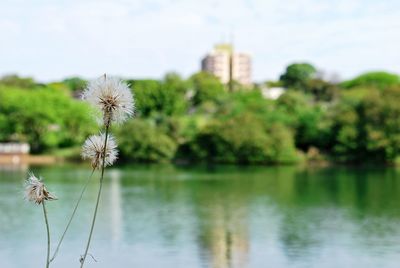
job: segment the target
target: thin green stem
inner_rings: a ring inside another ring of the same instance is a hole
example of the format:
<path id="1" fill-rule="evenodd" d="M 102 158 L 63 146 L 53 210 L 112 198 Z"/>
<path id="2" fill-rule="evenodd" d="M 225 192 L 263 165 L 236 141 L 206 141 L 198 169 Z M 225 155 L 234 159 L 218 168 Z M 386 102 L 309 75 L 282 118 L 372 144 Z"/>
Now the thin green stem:
<path id="1" fill-rule="evenodd" d="M 102 163 L 101 171 L 100 184 L 99 189 L 97 197 L 96 204 L 93 217 L 90 231 L 89 236 L 83 257 L 80 259 L 81 265 L 80 267 L 82 268 L 86 259 L 90 245 L 94 227 L 96 220 L 100 197 L 101 195 L 102 188 L 104 175 L 105 165 L 106 150 L 108 137 L 109 128 L 109 124 L 106 124 L 105 133 L 105 139 L 102 158 L 103 156 Z"/>
<path id="2" fill-rule="evenodd" d="M 78 207 L 82 199 L 88 185 L 92 177 L 95 170 L 96 169 L 93 169 L 84 186 L 76 203 L 72 213 L 64 231 L 59 241 L 55 251 L 53 254 L 52 259 L 51 257 L 50 262 L 52 262 L 56 257 L 64 238 L 67 232 L 74 217 Z"/>
<path id="3" fill-rule="evenodd" d="M 49 268 L 50 264 L 50 259 L 49 261 L 50 255 L 50 232 L 48 220 L 46 207 L 45 206 L 45 201 L 43 201 L 42 204 L 43 210 L 45 221 L 47 232 L 47 255 L 46 264 L 46 268 Z"/>

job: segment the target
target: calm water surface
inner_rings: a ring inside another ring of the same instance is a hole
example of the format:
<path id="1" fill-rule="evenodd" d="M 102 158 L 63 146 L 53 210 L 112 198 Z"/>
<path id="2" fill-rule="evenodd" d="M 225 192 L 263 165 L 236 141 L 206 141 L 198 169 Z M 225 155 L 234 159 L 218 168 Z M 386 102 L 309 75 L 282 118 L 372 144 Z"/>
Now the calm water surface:
<path id="1" fill-rule="evenodd" d="M 156 267 L 167 268 L 186 267 L 190 268 L 211 267 L 217 268 L 250 267 L 400 267 L 400 170 L 392 169 L 319 168 L 279 167 L 262 168 L 256 167 L 217 168 L 212 170 L 204 168 L 180 168 L 168 166 L 136 166 L 108 170 L 93 242 L 90 252 L 97 261 L 88 258 L 87 267 L 135 267 L 139 268 Z M 24 202 L 21 197 L 23 178 L 27 175 L 27 170 L 10 170 L 3 168 L 0 172 L 0 268 L 44 267 L 46 237 L 41 207 Z M 78 166 L 33 168 L 35 172 L 45 178 L 49 189 L 56 193 L 60 200 L 48 204 L 49 214 L 54 244 L 60 235 L 82 186 L 90 171 Z M 52 267 L 62 268 L 79 267 L 78 259 L 83 252 L 96 196 L 98 183 L 93 180 L 56 260 L 52 263 Z"/>

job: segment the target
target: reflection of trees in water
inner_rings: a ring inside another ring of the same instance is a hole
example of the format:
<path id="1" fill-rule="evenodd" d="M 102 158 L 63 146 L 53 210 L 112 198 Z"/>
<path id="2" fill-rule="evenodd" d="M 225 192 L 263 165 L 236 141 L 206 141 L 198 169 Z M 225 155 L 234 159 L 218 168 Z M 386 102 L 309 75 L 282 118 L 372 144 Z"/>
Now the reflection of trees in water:
<path id="1" fill-rule="evenodd" d="M 287 185 L 274 192 L 269 192 L 272 198 L 279 201 L 280 210 L 283 216 L 280 228 L 280 239 L 284 247 L 284 251 L 290 259 L 315 255 L 317 251 L 322 251 L 323 244 L 335 243 L 336 240 L 345 239 L 350 243 L 356 243 L 357 247 L 365 245 L 371 239 L 376 243 L 369 243 L 371 248 L 378 247 L 378 243 L 385 244 L 388 240 L 384 238 L 400 234 L 399 228 L 393 228 L 393 222 L 399 223 L 400 213 L 398 206 L 399 202 L 400 182 L 396 178 L 397 172 L 393 169 L 378 170 L 370 169 L 358 169 L 337 168 L 335 169 L 323 169 L 316 171 L 305 170 L 297 172 L 291 177 L 285 178 L 285 184 L 291 184 L 292 186 Z"/>
<path id="2" fill-rule="evenodd" d="M 282 245 L 282 250 L 289 260 L 294 260 L 310 258 L 323 251 L 326 245 L 346 240 L 358 247 L 373 237 L 400 235 L 399 229 L 392 224 L 400 222 L 400 212 L 397 207 L 400 202 L 400 183 L 397 175 L 398 171 L 391 169 L 384 170 L 336 168 L 318 169 L 287 167 L 270 167 L 268 168 L 255 168 L 217 169 L 213 171 L 173 170 L 158 170 L 151 173 L 143 173 L 147 176 L 133 182 L 121 181 L 126 184 L 134 184 L 145 190 L 145 194 L 141 196 L 142 209 L 150 211 L 152 216 L 156 217 L 157 236 L 161 235 L 168 245 L 186 245 L 187 241 L 180 240 L 196 236 L 202 259 L 206 258 L 215 267 L 247 267 L 250 261 L 250 250 L 253 246 L 250 236 L 250 221 L 258 216 L 254 213 L 256 201 L 267 198 L 269 203 L 257 203 L 258 209 L 267 209 L 271 204 L 276 208 L 277 215 L 270 215 L 277 219 L 277 243 Z M 254 244 L 260 247 L 265 250 L 264 245 Z"/>
<path id="3" fill-rule="evenodd" d="M 169 166 L 164 167 L 160 166 L 140 166 L 136 172 L 128 173 L 124 173 L 121 181 L 123 189 L 131 189 L 123 193 L 125 202 L 124 207 L 125 216 L 128 218 L 124 231 L 132 237 L 127 242 L 132 243 L 142 240 L 149 241 L 155 237 L 161 237 L 161 241 L 171 248 L 179 248 L 181 241 L 184 237 L 192 229 L 187 224 L 191 215 L 188 192 L 187 188 L 184 181 L 180 179 L 182 175 L 177 173 L 174 169 Z"/>
<path id="4" fill-rule="evenodd" d="M 238 186 L 236 181 L 218 180 L 216 181 L 198 181 L 196 187 L 193 198 L 198 220 L 198 242 L 201 248 L 200 249 L 209 261 L 213 268 L 231 268 L 248 267 L 248 261 L 249 247 L 248 214 L 249 196 L 245 194 Z"/>
<path id="5" fill-rule="evenodd" d="M 123 224 L 122 219 L 122 210 L 120 177 L 120 172 L 114 170 L 110 170 L 108 176 L 110 179 L 110 191 L 109 195 L 110 201 L 110 209 L 109 214 L 111 218 L 111 226 L 112 242 L 115 244 L 119 243 L 122 235 L 122 228 Z"/>
<path id="6" fill-rule="evenodd" d="M 220 170 L 216 170 L 207 174 L 199 174 L 195 180 L 187 181 L 190 188 L 191 203 L 193 204 L 197 220 L 198 244 L 199 244 L 202 257 L 206 257 L 214 268 L 225 268 L 248 267 L 250 262 L 249 256 L 251 247 L 250 234 L 250 222 L 253 212 L 253 208 L 259 197 L 265 197 L 269 191 L 276 191 L 276 183 L 279 178 L 285 177 L 287 172 L 292 173 L 294 169 L 289 167 L 281 168 L 270 167 L 269 169 L 253 167 L 241 168 L 236 167 Z"/>

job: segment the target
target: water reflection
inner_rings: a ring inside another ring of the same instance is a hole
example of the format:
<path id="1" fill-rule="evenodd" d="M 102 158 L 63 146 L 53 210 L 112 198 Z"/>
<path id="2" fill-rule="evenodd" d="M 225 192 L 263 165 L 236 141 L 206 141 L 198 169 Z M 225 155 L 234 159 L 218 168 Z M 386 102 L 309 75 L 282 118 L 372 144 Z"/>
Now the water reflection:
<path id="1" fill-rule="evenodd" d="M 122 232 L 122 224 L 123 226 L 122 219 L 123 221 L 122 214 L 121 191 L 120 176 L 121 176 L 120 172 L 116 170 L 109 171 L 108 177 L 110 178 L 110 196 L 109 194 L 110 201 L 110 205 L 109 214 L 111 218 L 111 225 L 110 225 L 112 237 L 112 242 L 114 247 L 121 240 Z"/>
<path id="2" fill-rule="evenodd" d="M 400 249 L 400 214 L 399 209 L 400 193 L 399 172 L 395 169 L 357 169 L 339 168 L 312 169 L 291 167 L 253 168 L 183 169 L 169 166 L 139 167 L 132 168 L 110 169 L 107 174 L 93 245 L 93 253 L 99 261 L 93 267 L 204 267 L 222 268 L 253 267 L 397 267 Z M 16 192 L 19 188 L 26 171 L 2 170 L 0 174 L 0 213 L 5 216 L 0 219 L 0 267 L 24 267 L 28 264 L 26 257 L 32 252 L 44 256 L 36 238 L 42 239 L 42 221 L 40 213 L 22 202 Z M 61 199 L 49 208 L 54 233 L 59 235 L 82 183 L 90 171 L 80 168 L 55 167 L 34 169 L 48 179 L 49 187 L 55 190 Z M 79 221 L 74 222 L 55 267 L 70 267 L 80 253 L 92 212 L 99 181 L 93 180 L 79 210 Z M 39 258 L 36 263 L 28 263 L 35 267 L 42 265 Z M 27 222 L 31 223 L 29 232 L 25 227 Z"/>
<path id="3" fill-rule="evenodd" d="M 219 268 L 247 267 L 249 249 L 248 220 L 248 209 L 243 207 L 245 200 L 240 200 L 241 196 L 231 192 L 225 193 L 212 185 L 209 187 L 205 184 L 206 189 L 200 189 L 197 195 L 194 194 L 198 220 L 198 241 L 201 246 L 201 250 L 204 251 L 203 255 L 207 257 L 212 267 Z"/>

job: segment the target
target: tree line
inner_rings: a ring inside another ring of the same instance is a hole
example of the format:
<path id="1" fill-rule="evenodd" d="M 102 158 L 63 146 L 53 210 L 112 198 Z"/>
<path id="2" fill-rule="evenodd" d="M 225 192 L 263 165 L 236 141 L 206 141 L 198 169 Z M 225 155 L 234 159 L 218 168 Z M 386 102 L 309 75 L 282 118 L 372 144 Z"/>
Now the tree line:
<path id="1" fill-rule="evenodd" d="M 196 73 L 185 79 L 175 73 L 169 73 L 159 80 L 145 80 L 127 79 L 135 96 L 136 106 L 135 118 L 115 130 L 121 151 L 120 157 L 127 162 L 155 162 L 172 161 L 182 163 L 198 162 L 240 164 L 289 164 L 309 160 L 318 160 L 357 164 L 370 163 L 394 163 L 399 161 L 400 151 L 400 79 L 398 75 L 385 72 L 372 72 L 363 74 L 353 79 L 341 82 L 324 78 L 315 67 L 307 63 L 296 63 L 288 66 L 279 79 L 247 87 L 234 82 L 234 91 L 230 92 L 215 76 L 204 72 Z M 79 145 L 97 126 L 88 115 L 89 108 L 78 98 L 87 81 L 77 77 L 68 78 L 62 81 L 42 84 L 31 79 L 10 75 L 0 79 L 0 142 L 14 141 L 30 143 L 33 153 L 55 153 L 67 152 L 66 156 L 73 157 L 79 154 Z M 284 92 L 278 99 L 268 99 L 263 96 L 262 90 L 269 87 L 284 87 Z"/>

